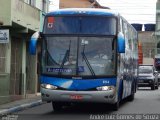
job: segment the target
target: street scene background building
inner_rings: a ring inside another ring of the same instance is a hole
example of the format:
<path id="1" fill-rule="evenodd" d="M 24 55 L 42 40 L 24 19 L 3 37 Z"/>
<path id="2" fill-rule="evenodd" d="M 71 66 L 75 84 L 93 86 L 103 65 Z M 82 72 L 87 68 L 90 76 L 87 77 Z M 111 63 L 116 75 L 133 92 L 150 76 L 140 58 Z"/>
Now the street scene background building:
<path id="1" fill-rule="evenodd" d="M 28 50 L 28 46 L 29 40 L 32 34 L 36 31 L 41 31 L 42 29 L 42 24 L 44 16 L 45 13 L 48 12 L 48 8 L 49 2 L 48 0 L 1 0 L 0 3 L 1 7 L 0 8 L 0 32 L 2 33 L 6 30 L 9 31 L 9 41 L 7 42 L 1 42 L 0 45 L 0 104 L 20 99 L 28 97 L 33 94 L 37 93 L 38 89 L 38 84 L 37 86 L 38 81 L 37 70 L 37 59 L 38 55 L 34 56 L 29 55 Z M 0 37 L 4 36 L 1 33 Z"/>
<path id="2" fill-rule="evenodd" d="M 155 33 L 156 39 L 157 40 L 156 43 L 156 49 L 157 47 L 156 52 L 156 54 L 160 54 L 160 0 L 157 0 L 156 9 L 156 29 Z"/>
<path id="3" fill-rule="evenodd" d="M 9 42 L 0 42 L 0 104 L 16 100 L 34 96 L 40 91 L 39 86 L 37 64 L 38 64 L 39 50 L 37 52 L 36 56 L 33 56 L 28 53 L 28 48 L 29 40 L 32 34 L 37 31 L 42 31 L 44 17 L 49 8 L 49 4 L 51 4 L 52 0 L 0 0 L 1 7 L 0 8 L 0 33 L 4 33 L 6 29 L 9 33 Z M 144 60 L 143 63 L 146 64 L 153 64 L 153 60 L 154 56 L 160 48 L 160 37 L 159 29 L 160 25 L 160 13 L 160 1 L 158 0 L 156 10 L 156 33 L 154 28 L 149 30 L 145 31 L 141 28 L 139 31 L 139 41 L 141 41 Z M 97 1 L 93 0 L 60 0 L 58 4 L 59 4 L 59 8 L 97 8 L 108 8 L 108 6 L 104 6 L 100 5 Z M 54 6 L 53 2 L 51 6 Z"/>

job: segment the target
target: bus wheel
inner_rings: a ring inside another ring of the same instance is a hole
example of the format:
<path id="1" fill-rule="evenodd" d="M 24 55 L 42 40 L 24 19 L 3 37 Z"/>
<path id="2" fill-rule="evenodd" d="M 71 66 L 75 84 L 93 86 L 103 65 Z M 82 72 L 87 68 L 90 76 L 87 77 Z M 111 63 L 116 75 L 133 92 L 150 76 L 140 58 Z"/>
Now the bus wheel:
<path id="1" fill-rule="evenodd" d="M 117 101 L 114 105 L 113 103 L 113 107 L 112 107 L 114 111 L 118 111 L 119 107 L 119 101 Z"/>
<path id="2" fill-rule="evenodd" d="M 159 84 L 158 81 L 155 87 L 155 89 L 158 89 Z"/>
<path id="3" fill-rule="evenodd" d="M 151 87 L 151 90 L 155 90 L 155 82 L 154 82 Z"/>
<path id="4" fill-rule="evenodd" d="M 128 97 L 128 101 L 133 101 L 135 97 L 135 89 L 136 89 L 133 85 L 131 93 L 132 94 Z"/>
<path id="5" fill-rule="evenodd" d="M 54 102 L 52 102 L 52 106 L 54 111 L 57 112 L 61 110 L 63 106 L 62 103 Z"/>
<path id="6" fill-rule="evenodd" d="M 129 101 L 133 101 L 135 97 L 135 93 L 132 93 L 128 98 Z"/>

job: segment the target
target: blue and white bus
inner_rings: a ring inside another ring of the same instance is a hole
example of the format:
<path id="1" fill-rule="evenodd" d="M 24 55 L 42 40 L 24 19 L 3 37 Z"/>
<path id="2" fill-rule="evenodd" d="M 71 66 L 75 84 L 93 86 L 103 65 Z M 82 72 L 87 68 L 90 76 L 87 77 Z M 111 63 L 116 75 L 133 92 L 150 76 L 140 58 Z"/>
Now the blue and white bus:
<path id="1" fill-rule="evenodd" d="M 105 9 L 83 8 L 74 8 L 70 9 L 62 9 L 54 11 L 49 13 L 45 16 L 43 32 L 39 33 L 38 32 L 33 35 L 30 42 L 30 53 L 34 55 L 36 52 L 36 47 L 37 41 L 41 41 L 41 75 L 40 79 L 42 99 L 43 101 L 52 102 L 53 108 L 55 110 L 59 110 L 67 103 L 81 103 L 85 102 L 94 103 L 106 103 L 112 104 L 114 110 L 118 110 L 119 106 L 119 102 L 125 98 L 132 100 L 134 99 L 134 95 L 136 91 L 136 85 L 138 61 L 138 44 L 137 33 L 135 29 L 119 14 L 110 10 Z"/>

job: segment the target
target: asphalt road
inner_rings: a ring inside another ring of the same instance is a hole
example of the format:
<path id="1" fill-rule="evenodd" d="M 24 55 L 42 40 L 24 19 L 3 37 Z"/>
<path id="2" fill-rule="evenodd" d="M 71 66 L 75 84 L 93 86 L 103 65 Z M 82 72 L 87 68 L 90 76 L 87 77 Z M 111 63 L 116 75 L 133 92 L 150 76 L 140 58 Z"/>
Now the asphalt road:
<path id="1" fill-rule="evenodd" d="M 59 112 L 58 113 L 54 112 L 52 108 L 52 104 L 50 103 L 43 104 L 39 106 L 31 108 L 25 110 L 14 114 L 18 116 L 17 120 L 101 120 L 116 119 L 120 120 L 123 119 L 128 119 L 132 120 L 137 119 L 144 119 L 149 120 L 154 119 L 160 119 L 160 87 L 159 90 L 150 90 L 150 88 L 139 88 L 135 96 L 135 100 L 132 102 L 124 101 L 122 102 L 118 111 L 113 111 L 106 106 L 105 105 L 93 104 L 76 105 L 74 106 L 66 107 Z"/>

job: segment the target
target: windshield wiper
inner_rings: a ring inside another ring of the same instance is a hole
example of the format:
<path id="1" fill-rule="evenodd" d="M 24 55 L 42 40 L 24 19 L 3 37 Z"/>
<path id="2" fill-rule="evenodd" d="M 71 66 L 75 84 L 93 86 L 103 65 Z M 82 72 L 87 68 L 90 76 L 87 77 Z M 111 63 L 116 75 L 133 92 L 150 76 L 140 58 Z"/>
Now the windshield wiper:
<path id="1" fill-rule="evenodd" d="M 83 58 L 85 61 L 90 71 L 93 76 L 96 76 L 94 71 L 89 62 L 84 52 L 84 49 L 82 53 L 81 53 Z"/>
<path id="2" fill-rule="evenodd" d="M 63 74 L 61 73 L 61 69 L 63 69 L 64 65 L 68 58 L 69 61 L 70 51 L 71 45 L 71 41 L 70 39 L 69 48 L 70 49 L 66 50 L 66 51 L 63 59 L 59 69 L 58 75 L 59 75 Z"/>

